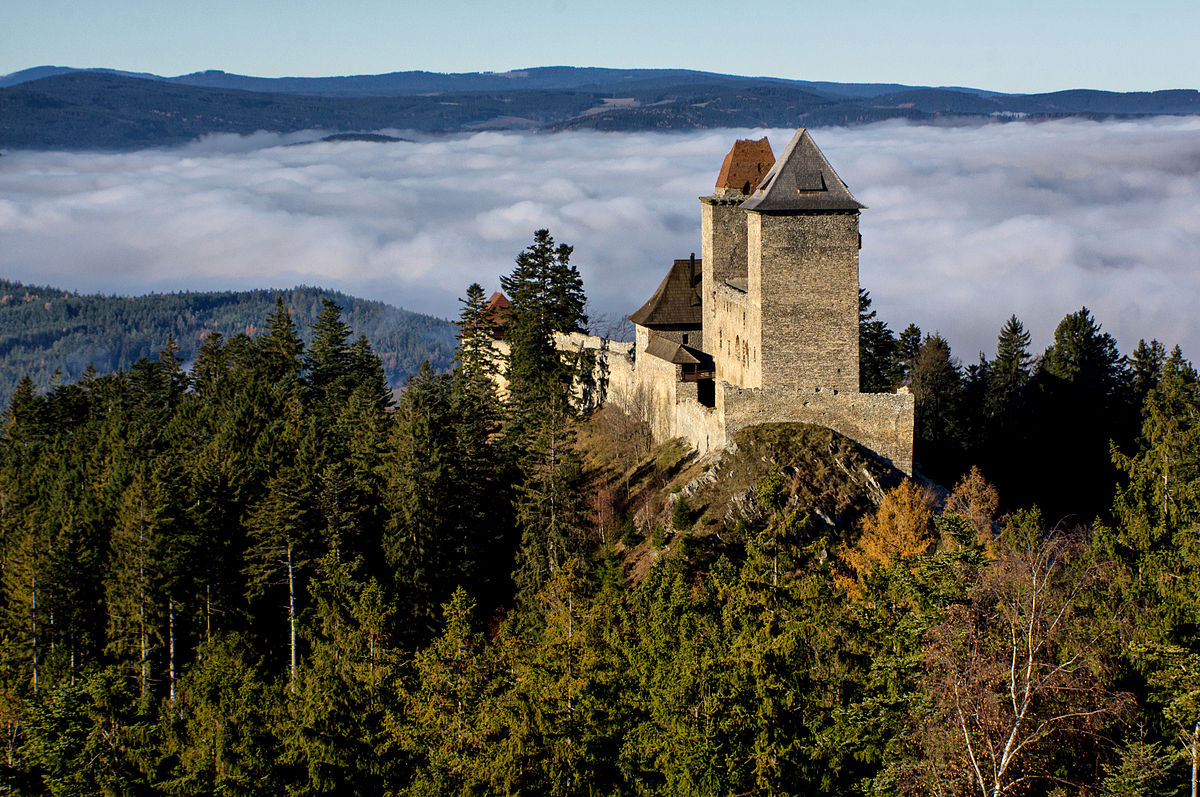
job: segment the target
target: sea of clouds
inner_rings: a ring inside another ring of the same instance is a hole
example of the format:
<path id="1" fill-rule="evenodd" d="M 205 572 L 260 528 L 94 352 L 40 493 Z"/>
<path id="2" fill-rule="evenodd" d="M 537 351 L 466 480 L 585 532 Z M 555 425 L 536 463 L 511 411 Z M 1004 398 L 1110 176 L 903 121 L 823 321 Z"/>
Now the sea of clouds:
<path id="1" fill-rule="evenodd" d="M 573 244 L 597 326 L 607 327 L 647 299 L 673 259 L 700 252 L 698 197 L 711 191 L 721 160 L 735 138 L 768 135 L 778 155 L 792 131 L 719 130 L 684 134 L 482 133 L 404 143 L 294 143 L 316 135 L 216 136 L 185 147 L 118 154 L 11 152 L 0 158 L 0 277 L 83 292 L 119 293 L 319 285 L 451 318 L 467 285 L 476 280 L 492 291 L 537 228 L 548 227 L 558 241 Z M 939 128 L 896 123 L 814 130 L 815 140 L 867 210 L 862 213 L 861 284 L 871 292 L 878 315 L 898 331 L 910 322 L 946 336 L 965 363 L 994 352 L 996 334 L 1010 314 L 1023 319 L 1040 352 L 1063 316 L 1086 304 L 1127 354 L 1142 337 L 1181 344 L 1189 357 L 1200 357 L 1200 117 L 1104 123 L 1072 121 Z"/>

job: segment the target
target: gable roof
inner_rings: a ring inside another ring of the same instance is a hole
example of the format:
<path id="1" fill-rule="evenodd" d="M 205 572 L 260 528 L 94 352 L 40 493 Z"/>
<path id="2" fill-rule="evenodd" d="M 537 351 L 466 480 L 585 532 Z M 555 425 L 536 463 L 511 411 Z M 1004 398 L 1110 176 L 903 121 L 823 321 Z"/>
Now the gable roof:
<path id="1" fill-rule="evenodd" d="M 759 140 L 737 140 L 723 161 L 715 186 L 718 191 L 727 190 L 749 195 L 756 188 L 776 161 L 768 140 L 765 136 Z"/>
<path id="2" fill-rule="evenodd" d="M 501 291 L 495 291 L 483 309 L 482 317 L 485 323 L 491 328 L 493 337 L 497 339 L 503 339 L 503 326 L 511 307 L 511 302 Z"/>
<path id="3" fill-rule="evenodd" d="M 857 210 L 866 207 L 855 199 L 830 165 L 805 128 L 799 128 L 783 152 L 751 196 L 739 206 L 746 210 L 761 212 L 779 212 L 817 210 Z"/>
<path id="4" fill-rule="evenodd" d="M 638 310 L 627 318 L 635 324 L 646 327 L 700 327 L 702 322 L 700 285 L 701 277 L 701 260 L 693 256 L 687 259 L 675 260 L 670 270 L 650 299 Z"/>
<path id="5" fill-rule="evenodd" d="M 712 369 L 714 365 L 712 356 L 698 349 L 678 343 L 660 335 L 651 335 L 648 341 L 645 353 L 674 364 L 691 365 L 697 365 L 704 369 Z"/>
<path id="6" fill-rule="evenodd" d="M 646 348 L 645 352 L 650 355 L 675 364 L 698 364 L 702 361 L 687 347 L 659 335 L 651 335 Z"/>

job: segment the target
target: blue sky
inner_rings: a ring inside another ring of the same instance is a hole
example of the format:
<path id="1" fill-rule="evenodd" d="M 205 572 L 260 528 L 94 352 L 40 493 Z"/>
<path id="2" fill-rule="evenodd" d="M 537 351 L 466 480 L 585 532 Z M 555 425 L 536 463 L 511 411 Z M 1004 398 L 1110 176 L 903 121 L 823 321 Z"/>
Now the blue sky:
<path id="1" fill-rule="evenodd" d="M 546 65 L 695 68 L 720 72 L 848 82 L 897 82 L 922 85 L 965 85 L 1015 93 L 1090 88 L 1124 91 L 1200 87 L 1200 59 L 1196 55 L 1200 3 L 1195 0 L 1053 0 L 1008 2 L 952 0 L 821 2 L 766 0 L 742 5 L 704 0 L 608 0 L 599 3 L 574 0 L 423 0 L 347 0 L 339 4 L 322 0 L 209 0 L 45 0 L 9 4 L 0 31 L 0 74 L 38 65 L 99 66 L 172 75 L 212 68 L 258 76 L 368 74 L 414 69 L 448 72 L 509 69 Z"/>

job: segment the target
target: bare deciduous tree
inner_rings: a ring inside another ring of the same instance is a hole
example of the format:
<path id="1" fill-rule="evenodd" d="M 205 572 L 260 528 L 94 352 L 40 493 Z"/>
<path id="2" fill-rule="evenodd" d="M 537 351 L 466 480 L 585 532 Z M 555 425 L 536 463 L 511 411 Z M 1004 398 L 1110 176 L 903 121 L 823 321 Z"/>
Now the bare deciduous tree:
<path id="1" fill-rule="evenodd" d="M 1026 551 L 1007 550 L 986 566 L 964 604 L 952 607 L 946 620 L 931 630 L 925 658 L 927 692 L 934 709 L 930 737 L 942 755 L 940 777 L 955 776 L 982 797 L 1001 797 L 1018 793 L 1024 783 L 1050 775 L 1041 767 L 1052 755 L 1055 747 L 1091 735 L 1130 705 L 1130 696 L 1114 691 L 1100 655 L 1111 639 L 1110 624 L 1090 613 L 1087 592 L 1100 574 L 1097 568 L 1077 569 L 1072 559 L 1078 545 L 1063 537 L 1054 537 Z"/>

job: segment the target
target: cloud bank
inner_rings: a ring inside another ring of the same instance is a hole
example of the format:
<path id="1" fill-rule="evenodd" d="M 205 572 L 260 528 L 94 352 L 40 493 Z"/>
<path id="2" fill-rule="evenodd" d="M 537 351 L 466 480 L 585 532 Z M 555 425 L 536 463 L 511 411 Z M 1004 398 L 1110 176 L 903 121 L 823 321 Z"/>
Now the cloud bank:
<path id="1" fill-rule="evenodd" d="M 393 144 L 341 142 L 286 146 L 304 136 L 215 137 L 183 148 L 119 154 L 17 152 L 0 158 L 0 277 L 88 292 L 135 294 L 153 290 L 220 289 L 317 284 L 443 316 L 453 316 L 470 281 L 492 290 L 539 226 L 575 247 L 594 317 L 619 317 L 637 308 L 652 292 L 672 260 L 699 251 L 699 196 L 710 192 L 724 154 L 736 137 L 760 137 L 764 131 L 726 130 L 691 134 L 495 133 Z M 996 333 L 1011 313 L 1023 319 L 1040 351 L 1063 316 L 1086 304 L 1127 353 L 1142 336 L 1180 344 L 1195 358 L 1200 344 L 1200 118 L 1109 123 L 1063 122 L 947 128 L 887 124 L 815 131 L 815 138 L 857 197 L 870 207 L 862 215 L 861 278 L 882 318 L 898 331 L 910 322 L 945 335 L 964 362 L 994 351 Z M 767 131 L 777 155 L 792 131 Z"/>

